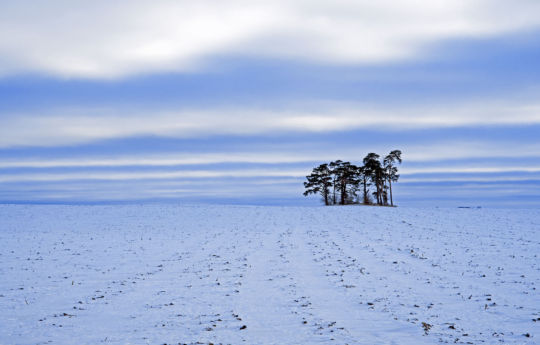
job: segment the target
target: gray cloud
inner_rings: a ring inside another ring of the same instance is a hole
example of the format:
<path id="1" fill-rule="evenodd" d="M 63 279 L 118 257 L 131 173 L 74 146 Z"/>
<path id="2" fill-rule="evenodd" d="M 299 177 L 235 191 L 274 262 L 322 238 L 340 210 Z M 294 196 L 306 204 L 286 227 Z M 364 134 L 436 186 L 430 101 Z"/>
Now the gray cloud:
<path id="1" fill-rule="evenodd" d="M 29 146 L 56 146 L 86 143 L 100 140 L 141 136 L 153 136 L 183 138 L 192 138 L 213 135 L 248 135 L 285 132 L 297 132 L 318 133 L 358 129 L 398 130 L 435 128 L 540 124 L 540 105 L 536 103 L 526 103 L 518 104 L 511 101 L 493 101 L 489 103 L 470 103 L 452 106 L 442 105 L 426 107 L 417 106 L 403 107 L 396 109 L 382 106 L 375 108 L 353 103 L 331 103 L 318 106 L 318 110 L 298 109 L 277 110 L 244 108 L 232 109 L 196 109 L 176 111 L 172 110 L 142 110 L 134 111 L 122 109 L 63 109 L 35 114 L 11 114 L 0 118 L 0 147 Z"/>
<path id="2" fill-rule="evenodd" d="M 393 1 L 345 0 L 335 1 L 279 0 L 263 2 L 257 1 L 177 1 L 165 0 L 143 1 L 81 1 L 52 0 L 30 2 L 24 1 L 0 2 L 0 75 L 33 72 L 65 77 L 114 78 L 136 74 L 164 71 L 186 71 L 201 68 L 205 60 L 215 56 L 231 54 L 287 58 L 334 63 L 375 63 L 418 57 L 426 45 L 440 40 L 467 37 L 484 37 L 540 27 L 540 3 L 536 1 L 469 0 Z"/>

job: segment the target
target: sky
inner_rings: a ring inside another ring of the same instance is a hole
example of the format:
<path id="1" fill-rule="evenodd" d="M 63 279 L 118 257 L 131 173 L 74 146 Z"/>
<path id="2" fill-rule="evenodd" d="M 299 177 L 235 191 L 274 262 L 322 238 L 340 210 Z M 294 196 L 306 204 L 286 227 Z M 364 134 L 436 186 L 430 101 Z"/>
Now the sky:
<path id="1" fill-rule="evenodd" d="M 403 151 L 399 182 L 394 186 L 394 201 L 401 206 L 425 206 L 540 207 L 540 0 L 437 0 L 369 1 L 365 0 L 181 1 L 175 0 L 131 1 L 75 0 L 23 1 L 0 1 L 0 203 L 95 203 L 160 202 L 289 205 L 320 205 L 320 197 L 302 197 L 304 179 L 315 165 L 339 159 L 359 164 L 369 151 L 384 155 L 397 148 Z"/>

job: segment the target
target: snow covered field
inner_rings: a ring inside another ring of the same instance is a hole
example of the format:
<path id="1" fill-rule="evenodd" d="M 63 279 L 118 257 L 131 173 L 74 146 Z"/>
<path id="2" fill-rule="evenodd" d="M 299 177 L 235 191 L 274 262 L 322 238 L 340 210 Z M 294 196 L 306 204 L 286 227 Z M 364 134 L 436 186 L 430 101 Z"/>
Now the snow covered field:
<path id="1" fill-rule="evenodd" d="M 540 344 L 540 213 L 533 210 L 379 208 L 371 207 L 271 207 L 138 205 L 115 206 L 28 206 L 4 205 L 0 208 L 0 344 L 183 344 L 314 344 L 382 344 L 485 343 Z"/>

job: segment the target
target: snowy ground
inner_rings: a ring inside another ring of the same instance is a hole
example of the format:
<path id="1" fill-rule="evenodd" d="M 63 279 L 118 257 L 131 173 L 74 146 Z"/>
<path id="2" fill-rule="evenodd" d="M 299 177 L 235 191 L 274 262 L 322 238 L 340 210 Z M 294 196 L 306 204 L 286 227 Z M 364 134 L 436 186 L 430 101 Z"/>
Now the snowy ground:
<path id="1" fill-rule="evenodd" d="M 428 209 L 357 207 L 305 207 L 176 206 L 170 205 L 123 206 L 26 206 L 0 205 L 0 344 L 147 344 L 219 344 L 382 344 L 485 343 L 540 344 L 540 214 L 532 210 Z"/>

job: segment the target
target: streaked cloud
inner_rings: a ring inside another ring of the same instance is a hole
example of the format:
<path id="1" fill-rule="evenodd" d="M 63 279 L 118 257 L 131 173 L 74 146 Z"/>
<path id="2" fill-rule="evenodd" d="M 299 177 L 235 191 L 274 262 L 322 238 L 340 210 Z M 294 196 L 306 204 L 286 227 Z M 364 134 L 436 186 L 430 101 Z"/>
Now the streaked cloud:
<path id="1" fill-rule="evenodd" d="M 394 130 L 403 130 L 450 127 L 491 126 L 540 124 L 540 103 L 519 104 L 493 101 L 485 104 L 467 104 L 455 105 L 450 108 L 446 105 L 425 107 L 419 106 L 402 107 L 394 109 L 382 105 L 378 107 L 367 107 L 360 104 L 344 103 L 318 104 L 316 109 L 300 109 L 296 105 L 284 110 L 242 108 L 234 109 L 196 109 L 176 111 L 167 110 L 85 109 L 62 109 L 57 112 L 45 111 L 40 114 L 23 114 L 0 117 L 0 147 L 27 146 L 53 146 L 85 143 L 98 140 L 140 136 L 156 136 L 185 138 L 202 137 L 216 135 L 243 135 L 264 134 L 280 132 L 310 132 L 314 133 L 360 129 Z"/>
<path id="2" fill-rule="evenodd" d="M 507 167 L 495 166 L 490 167 L 453 167 L 431 168 L 409 169 L 402 169 L 402 173 L 407 174 L 416 174 L 423 173 L 423 174 L 430 173 L 428 174 L 443 173 L 447 174 L 450 173 L 492 173 L 515 172 L 540 172 L 540 166 L 513 166 Z"/>
<path id="3" fill-rule="evenodd" d="M 174 1 L 168 0 L 116 2 L 102 0 L 88 1 L 51 0 L 44 2 L 1 2 L 0 7 L 0 73 L 4 75 L 20 73 L 38 73 L 66 77 L 101 78 L 114 78 L 143 73 L 196 70 L 209 65 L 212 57 L 234 55 L 305 60 L 336 64 L 379 63 L 421 57 L 430 44 L 450 39 L 484 37 L 540 27 L 540 2 L 532 0 L 509 1 L 497 0 L 368 1 L 364 0 L 316 1 L 299 0 L 253 1 Z"/>
<path id="4" fill-rule="evenodd" d="M 149 167 L 200 166 L 208 165 L 237 163 L 242 164 L 287 164 L 310 163 L 334 160 L 338 158 L 353 161 L 359 161 L 369 152 L 388 152 L 393 148 L 384 144 L 375 144 L 370 147 L 324 148 L 298 148 L 293 152 L 285 148 L 278 149 L 271 147 L 266 149 L 256 148 L 252 151 L 235 151 L 229 150 L 225 152 L 161 153 L 120 155 L 102 154 L 92 157 L 81 155 L 64 158 L 50 158 L 46 159 L 33 157 L 21 158 L 3 158 L 0 162 L 0 169 L 57 168 L 107 168 L 130 167 Z M 429 146 L 424 144 L 406 144 L 400 147 L 404 152 L 405 163 L 420 163 L 423 167 L 421 171 L 428 169 L 432 172 L 449 172 L 453 170 L 452 166 L 434 167 L 428 163 L 444 160 L 450 165 L 452 161 L 459 160 L 480 158 L 487 159 L 494 158 L 498 161 L 510 158 L 540 158 L 540 143 L 527 143 L 512 141 L 483 141 L 453 140 L 432 141 Z M 478 168 L 469 169 L 490 169 L 477 163 Z M 407 168 L 409 173 L 415 173 L 415 168 Z M 507 169 L 512 170 L 513 165 Z"/>
<path id="5" fill-rule="evenodd" d="M 158 171 L 148 172 L 100 172 L 54 173 L 38 173 L 16 174 L 4 174 L 0 176 L 0 182 L 42 181 L 56 181 L 79 180 L 133 180 L 156 179 L 169 179 L 192 178 L 199 179 L 223 177 L 279 177 L 302 176 L 306 174 L 305 170 L 298 170 L 266 169 L 264 170 L 245 169 L 241 170 L 223 170 L 219 171 L 213 170 L 198 170 L 166 171 L 162 172 Z"/>
<path id="6" fill-rule="evenodd" d="M 410 184 L 412 183 L 426 185 L 424 184 L 432 183 L 437 184 L 437 183 L 460 182 L 481 182 L 485 183 L 490 182 L 509 182 L 508 186 L 514 186 L 511 182 L 526 182 L 532 181 L 537 183 L 531 183 L 530 186 L 532 186 L 536 189 L 540 188 L 537 182 L 540 182 L 540 175 L 538 176 L 530 177 L 507 177 L 495 176 L 487 177 L 483 176 L 467 177 L 434 177 L 412 178 L 406 177 L 398 181 L 401 183 Z"/>
<path id="7" fill-rule="evenodd" d="M 50 0 L 46 2 L 0 1 L 0 202 L 63 202 L 155 200 L 317 204 L 317 198 L 302 197 L 302 182 L 314 165 L 338 159 L 359 163 L 368 152 L 387 153 L 393 149 L 402 149 L 404 161 L 400 168 L 401 180 L 395 186 L 395 200 L 401 204 L 455 205 L 464 201 L 484 205 L 539 205 L 540 195 L 540 39 L 540 2 L 535 0 L 438 0 L 370 1 L 364 0 L 232 1 L 136 0 L 127 2 Z"/>
<path id="8" fill-rule="evenodd" d="M 275 166 L 264 169 L 253 169 L 247 168 L 234 170 L 226 169 L 203 170 L 131 171 L 107 171 L 89 172 L 91 171 L 52 173 L 47 172 L 29 173 L 21 173 L 15 174 L 5 173 L 0 175 L 0 183 L 34 181 L 58 181 L 81 180 L 140 180 L 183 179 L 234 178 L 295 177 L 302 178 L 309 174 L 310 169 L 288 169 L 284 167 Z M 456 166 L 451 168 L 446 167 L 440 168 L 431 168 L 401 169 L 401 174 L 405 175 L 420 174 L 444 174 L 483 173 L 499 173 L 518 172 L 535 173 L 540 172 L 540 166 L 516 166 L 510 167 L 498 166 L 484 167 Z M 464 177 L 463 181 L 470 180 L 470 177 Z M 446 180 L 451 181 L 457 178 L 451 177 Z M 439 182 L 446 179 L 442 177 L 439 177 Z M 414 180 L 410 178 L 409 182 Z"/>

